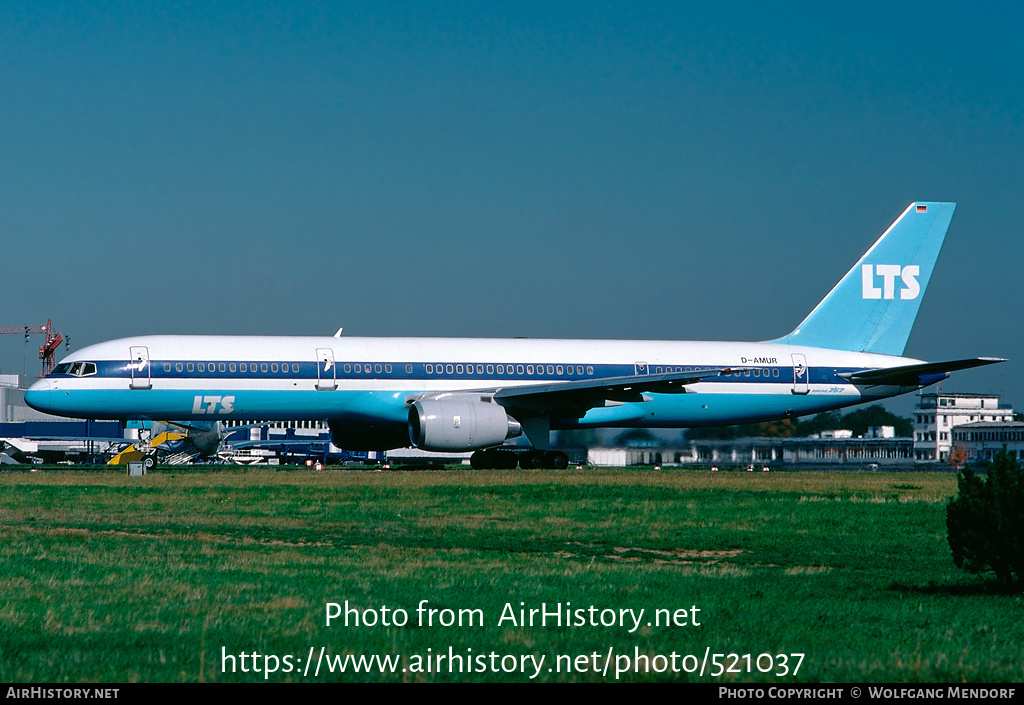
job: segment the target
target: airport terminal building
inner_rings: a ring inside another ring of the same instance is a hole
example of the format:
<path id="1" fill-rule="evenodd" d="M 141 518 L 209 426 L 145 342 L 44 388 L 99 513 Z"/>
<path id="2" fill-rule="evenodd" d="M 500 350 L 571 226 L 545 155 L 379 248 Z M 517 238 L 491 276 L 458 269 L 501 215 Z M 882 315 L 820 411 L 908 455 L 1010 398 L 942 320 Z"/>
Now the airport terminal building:
<path id="1" fill-rule="evenodd" d="M 952 431 L 954 447 L 961 447 L 965 451 L 967 463 L 992 461 L 996 453 L 1005 448 L 1011 457 L 1024 462 L 1024 422 L 1003 421 L 1001 422 L 978 422 L 959 425 Z"/>
<path id="2" fill-rule="evenodd" d="M 1000 395 L 989 394 L 939 393 L 921 394 L 914 411 L 914 459 L 921 461 L 947 462 L 954 443 L 954 427 L 978 423 L 1012 422 L 1014 415 L 1012 407 L 1004 402 Z"/>
<path id="3" fill-rule="evenodd" d="M 830 431 L 810 437 L 781 438 L 751 437 L 723 440 L 694 439 L 681 446 L 661 447 L 594 448 L 588 451 L 588 462 L 593 465 L 608 466 L 651 465 L 675 465 L 705 467 L 727 467 L 754 466 L 757 470 L 766 467 L 800 467 L 808 469 L 859 469 L 863 470 L 912 468 L 915 464 L 912 438 L 896 438 L 892 427 L 885 426 L 872 430 L 868 435 L 856 437 L 848 430 Z"/>

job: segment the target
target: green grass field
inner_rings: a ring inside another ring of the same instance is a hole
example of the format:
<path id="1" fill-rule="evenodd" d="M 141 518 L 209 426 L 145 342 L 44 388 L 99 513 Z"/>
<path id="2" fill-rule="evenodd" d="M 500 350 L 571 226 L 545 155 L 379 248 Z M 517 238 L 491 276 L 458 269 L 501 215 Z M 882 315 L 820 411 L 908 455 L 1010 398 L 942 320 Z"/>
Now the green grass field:
<path id="1" fill-rule="evenodd" d="M 186 471 L 166 468 L 137 479 L 110 470 L 0 473 L 0 681 L 231 681 L 264 679 L 264 673 L 241 672 L 240 653 L 274 655 L 280 662 L 270 681 L 409 680 L 454 681 L 578 681 L 612 680 L 622 657 L 678 655 L 681 672 L 620 672 L 619 680 L 812 682 L 817 681 L 1020 681 L 1024 675 L 1024 600 L 954 568 L 945 537 L 945 503 L 956 490 L 956 478 L 946 474 L 727 472 L 672 470 L 469 471 L 393 472 L 270 470 Z M 531 608 L 568 602 L 575 608 L 646 610 L 641 626 L 523 626 L 499 621 L 506 603 Z M 426 671 L 422 656 L 448 653 L 466 657 L 483 655 L 543 657 L 543 668 L 493 672 Z M 347 602 L 360 610 L 405 609 L 410 620 L 402 627 L 325 625 L 325 604 Z M 327 672 L 326 656 L 395 655 L 400 659 L 397 673 Z M 444 627 L 419 624 L 416 609 L 423 599 L 436 610 L 479 610 L 483 624 Z M 751 654 L 751 661 L 724 658 L 740 672 L 688 673 L 705 654 Z M 700 626 L 648 626 L 656 611 L 695 607 Z M 805 654 L 796 675 L 780 676 L 779 654 Z M 222 671 L 224 653 L 235 655 L 235 673 Z M 601 671 L 610 649 L 615 663 Z"/>

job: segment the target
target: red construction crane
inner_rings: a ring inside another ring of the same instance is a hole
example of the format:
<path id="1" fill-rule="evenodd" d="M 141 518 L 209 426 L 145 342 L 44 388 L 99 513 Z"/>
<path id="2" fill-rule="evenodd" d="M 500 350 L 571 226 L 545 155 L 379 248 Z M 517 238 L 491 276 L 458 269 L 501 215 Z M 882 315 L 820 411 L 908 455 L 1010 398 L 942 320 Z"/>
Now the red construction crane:
<path id="1" fill-rule="evenodd" d="M 39 377 L 44 377 L 51 372 L 55 365 L 56 350 L 63 341 L 66 345 L 66 349 L 70 349 L 70 335 L 66 338 L 53 327 L 52 320 L 48 320 L 45 325 L 35 326 L 26 325 L 16 326 L 0 326 L 0 335 L 9 334 L 23 334 L 27 344 L 31 334 L 45 334 L 45 342 L 39 349 L 39 357 L 42 362 L 42 367 Z"/>

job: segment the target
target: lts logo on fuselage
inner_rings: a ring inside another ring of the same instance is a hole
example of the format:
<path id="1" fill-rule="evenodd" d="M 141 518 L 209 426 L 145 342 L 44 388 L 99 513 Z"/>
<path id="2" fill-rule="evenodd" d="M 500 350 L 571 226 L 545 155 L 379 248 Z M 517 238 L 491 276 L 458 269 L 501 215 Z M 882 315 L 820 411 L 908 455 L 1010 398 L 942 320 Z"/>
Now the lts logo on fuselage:
<path id="1" fill-rule="evenodd" d="M 920 285 L 917 279 L 920 273 L 918 265 L 911 265 L 903 266 L 899 265 L 881 264 L 876 265 L 866 264 L 862 266 L 862 299 L 895 299 L 897 277 L 903 283 L 900 292 L 900 299 L 905 300 L 916 299 L 920 293 Z M 881 278 L 881 287 L 875 286 Z"/>
<path id="2" fill-rule="evenodd" d="M 221 396 L 197 396 L 194 397 L 194 402 L 192 410 L 192 415 L 225 414 L 230 414 L 234 409 L 235 395 Z"/>

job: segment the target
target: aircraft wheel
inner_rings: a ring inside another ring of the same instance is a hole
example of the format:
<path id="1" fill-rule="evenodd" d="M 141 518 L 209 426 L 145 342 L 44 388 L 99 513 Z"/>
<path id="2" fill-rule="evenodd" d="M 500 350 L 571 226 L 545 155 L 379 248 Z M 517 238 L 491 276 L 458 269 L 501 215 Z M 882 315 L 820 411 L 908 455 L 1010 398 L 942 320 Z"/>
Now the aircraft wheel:
<path id="1" fill-rule="evenodd" d="M 492 451 L 483 450 L 474 452 L 471 456 L 470 461 L 471 468 L 479 470 L 488 469 L 493 469 L 495 466 L 495 459 Z"/>
<path id="2" fill-rule="evenodd" d="M 525 453 L 520 456 L 519 461 L 520 467 L 524 469 L 540 469 L 544 467 L 544 463 L 545 461 L 543 452 L 534 450 Z"/>
<path id="3" fill-rule="evenodd" d="M 519 463 L 519 460 L 516 453 L 507 451 L 497 451 L 498 461 L 496 462 L 496 466 L 501 469 L 510 470 L 515 470 Z"/>
<path id="4" fill-rule="evenodd" d="M 544 467 L 557 470 L 565 470 L 568 466 L 568 457 L 564 452 L 558 451 L 549 451 L 544 454 Z"/>

